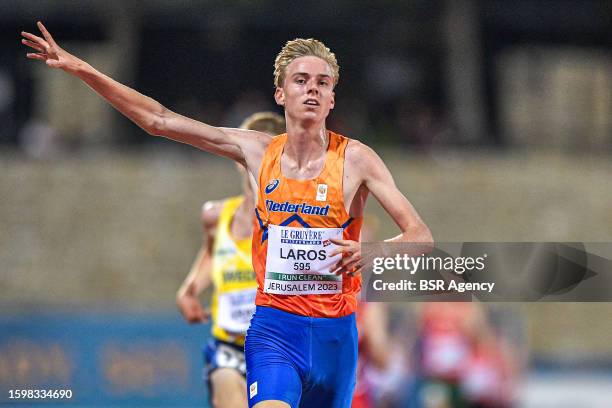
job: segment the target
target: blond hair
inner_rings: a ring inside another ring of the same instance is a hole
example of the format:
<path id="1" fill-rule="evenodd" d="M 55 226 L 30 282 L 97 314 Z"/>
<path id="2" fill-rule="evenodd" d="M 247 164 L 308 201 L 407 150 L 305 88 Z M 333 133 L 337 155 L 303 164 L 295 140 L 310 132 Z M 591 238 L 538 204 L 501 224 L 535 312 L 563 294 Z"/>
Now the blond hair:
<path id="1" fill-rule="evenodd" d="M 337 62 L 335 54 L 321 42 L 313 38 L 305 39 L 298 38 L 287 42 L 276 57 L 274 67 L 274 85 L 279 88 L 283 85 L 285 77 L 285 72 L 288 65 L 295 59 L 306 56 L 315 56 L 323 60 L 328 63 L 331 69 L 334 82 L 334 86 L 338 83 L 339 75 L 339 66 Z"/>
<path id="2" fill-rule="evenodd" d="M 251 115 L 244 120 L 240 127 L 243 129 L 254 130 L 267 133 L 274 136 L 284 133 L 286 128 L 285 125 L 285 120 L 283 116 L 273 112 L 259 112 Z"/>

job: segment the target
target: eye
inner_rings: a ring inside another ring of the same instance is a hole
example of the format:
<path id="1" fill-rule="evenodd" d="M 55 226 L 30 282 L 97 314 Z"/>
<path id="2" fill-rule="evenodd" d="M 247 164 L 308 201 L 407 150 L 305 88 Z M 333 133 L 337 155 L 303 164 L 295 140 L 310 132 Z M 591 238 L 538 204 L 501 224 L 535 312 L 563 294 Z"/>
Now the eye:
<path id="1" fill-rule="evenodd" d="M 305 79 L 303 78 L 297 78 L 295 82 L 298 84 L 303 84 L 305 83 Z"/>
<path id="2" fill-rule="evenodd" d="M 324 86 L 328 86 L 328 81 L 323 80 L 319 82 L 319 85 Z"/>

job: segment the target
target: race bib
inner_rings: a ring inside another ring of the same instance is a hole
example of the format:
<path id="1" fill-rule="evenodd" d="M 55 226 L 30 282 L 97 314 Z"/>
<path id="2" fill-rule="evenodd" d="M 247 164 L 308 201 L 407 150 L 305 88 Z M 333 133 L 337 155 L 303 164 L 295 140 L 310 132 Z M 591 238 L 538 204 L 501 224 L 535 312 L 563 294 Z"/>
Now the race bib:
<path id="1" fill-rule="evenodd" d="M 342 238 L 342 228 L 301 228 L 272 225 L 268 225 L 268 243 L 264 291 L 268 293 L 286 295 L 323 294 L 334 294 L 342 292 L 342 276 L 337 276 L 331 273 L 330 269 L 342 258 L 341 253 L 332 257 L 327 256 L 336 246 L 330 242 L 330 238 Z"/>
<path id="2" fill-rule="evenodd" d="M 227 331 L 233 333 L 245 333 L 249 326 L 251 318 L 255 310 L 255 304 L 256 288 L 248 289 L 223 293 L 219 295 L 218 302 L 217 325 Z"/>

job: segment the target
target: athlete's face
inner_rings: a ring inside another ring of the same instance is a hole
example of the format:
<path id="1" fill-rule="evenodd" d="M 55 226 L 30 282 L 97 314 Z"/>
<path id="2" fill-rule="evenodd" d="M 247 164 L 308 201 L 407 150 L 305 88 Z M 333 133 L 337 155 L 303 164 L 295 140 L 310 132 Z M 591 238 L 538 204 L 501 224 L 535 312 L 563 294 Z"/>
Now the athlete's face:
<path id="1" fill-rule="evenodd" d="M 276 102 L 284 107 L 289 117 L 296 120 L 319 121 L 324 121 L 335 104 L 334 95 L 334 84 L 331 68 L 327 62 L 315 56 L 306 56 L 295 59 L 286 67 L 283 87 L 276 89 L 275 96 Z"/>

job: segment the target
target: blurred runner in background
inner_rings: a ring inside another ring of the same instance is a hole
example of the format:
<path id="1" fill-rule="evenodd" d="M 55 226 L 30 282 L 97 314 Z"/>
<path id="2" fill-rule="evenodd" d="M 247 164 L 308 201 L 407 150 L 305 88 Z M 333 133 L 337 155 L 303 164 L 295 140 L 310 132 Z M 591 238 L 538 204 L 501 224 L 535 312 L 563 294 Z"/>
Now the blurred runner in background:
<path id="1" fill-rule="evenodd" d="M 427 408 L 506 408 L 512 405 L 512 382 L 511 355 L 502 338 L 497 335 L 483 306 L 478 303 L 451 303 L 440 302 L 423 304 L 420 310 L 420 318 L 418 322 L 417 357 L 416 369 L 417 379 L 412 406 Z"/>
<path id="2" fill-rule="evenodd" d="M 247 173 L 242 166 L 236 165 L 242 177 L 243 195 L 222 200 L 206 202 L 202 207 L 201 220 L 205 239 L 187 276 L 177 294 L 177 305 L 184 318 L 190 323 L 203 323 L 208 321 L 208 313 L 202 306 L 198 296 L 212 284 L 213 290 L 211 305 L 211 328 L 213 338 L 205 348 L 204 355 L 211 402 L 215 408 L 243 408 L 248 406 L 246 392 L 246 371 L 244 355 L 244 338 L 251 316 L 255 309 L 255 298 L 257 283 L 251 260 L 252 216 L 254 209 L 253 190 Z M 284 118 L 276 113 L 261 112 L 252 115 L 243 122 L 240 128 L 265 132 L 273 136 L 285 132 Z"/>

